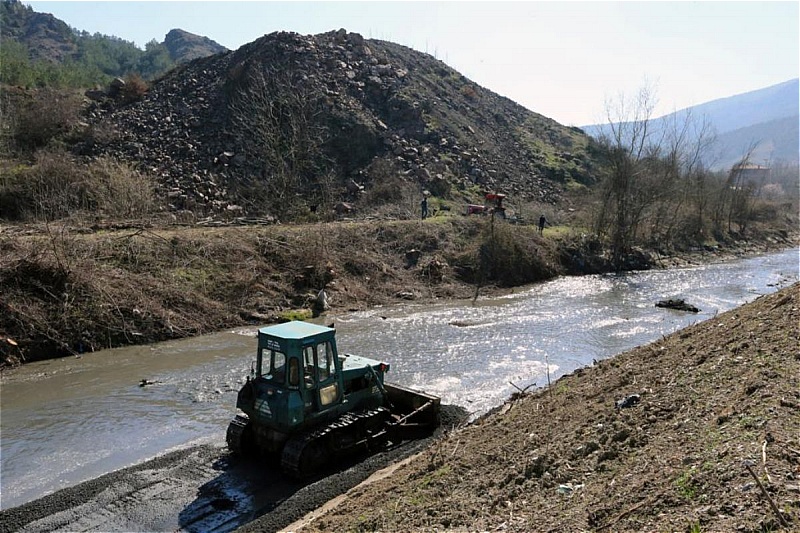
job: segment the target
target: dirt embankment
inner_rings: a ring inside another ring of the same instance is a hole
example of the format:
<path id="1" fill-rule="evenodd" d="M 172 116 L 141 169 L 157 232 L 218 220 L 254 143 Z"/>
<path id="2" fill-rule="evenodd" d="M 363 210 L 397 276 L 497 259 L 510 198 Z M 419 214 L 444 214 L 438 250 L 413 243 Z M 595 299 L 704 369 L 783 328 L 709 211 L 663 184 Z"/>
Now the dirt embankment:
<path id="1" fill-rule="evenodd" d="M 800 530 L 800 283 L 654 342 L 559 379 L 550 389 L 519 396 L 475 423 L 451 432 L 389 478 L 350 491 L 345 501 L 301 530 L 306 531 L 722 531 L 750 532 Z"/>
<path id="2" fill-rule="evenodd" d="M 541 237 L 532 226 L 493 222 L 490 217 L 439 216 L 426 220 L 345 222 L 299 225 L 215 227 L 137 226 L 123 227 L 37 226 L 0 226 L 0 365 L 71 355 L 86 351 L 200 335 L 231 327 L 310 316 L 315 299 L 324 286 L 332 308 L 351 310 L 406 300 L 431 300 L 443 298 L 470 298 L 477 293 L 536 282 L 560 275 L 608 271 L 611 267 L 598 242 L 563 228 L 547 228 Z M 783 231 L 772 231 L 749 243 L 731 243 L 726 247 L 668 257 L 639 252 L 628 268 L 673 266 L 693 257 L 708 261 L 726 253 L 753 252 L 796 245 L 797 239 Z"/>

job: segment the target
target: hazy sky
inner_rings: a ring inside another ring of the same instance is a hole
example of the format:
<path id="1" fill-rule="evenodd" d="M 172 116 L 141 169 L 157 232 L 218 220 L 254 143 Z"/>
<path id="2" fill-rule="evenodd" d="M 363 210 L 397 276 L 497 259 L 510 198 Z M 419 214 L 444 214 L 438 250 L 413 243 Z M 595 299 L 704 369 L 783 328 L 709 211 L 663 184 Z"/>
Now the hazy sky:
<path id="1" fill-rule="evenodd" d="M 76 29 L 120 37 L 141 46 L 152 39 L 162 42 L 169 29 L 178 28 L 210 38 L 232 50 L 274 31 L 292 31 L 306 35 L 343 28 L 367 37 L 388 40 L 434 55 L 472 80 L 531 109 L 569 126 L 603 122 L 605 100 L 633 94 L 646 83 L 656 87 L 658 99 L 657 115 L 704 102 L 761 88 L 799 77 L 798 1 L 764 2 L 579 2 L 575 1 L 529 2 L 429 2 L 329 1 L 325 2 L 113 1 L 23 1 L 37 11 L 51 13 Z"/>

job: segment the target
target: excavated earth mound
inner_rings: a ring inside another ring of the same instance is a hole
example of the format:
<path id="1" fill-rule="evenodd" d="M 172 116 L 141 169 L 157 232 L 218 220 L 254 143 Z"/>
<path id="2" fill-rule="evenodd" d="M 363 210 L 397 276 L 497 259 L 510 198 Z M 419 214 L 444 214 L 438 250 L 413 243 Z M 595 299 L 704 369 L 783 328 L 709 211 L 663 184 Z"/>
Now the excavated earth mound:
<path id="1" fill-rule="evenodd" d="M 254 210 L 247 197 L 264 186 L 273 191 L 283 177 L 275 175 L 275 168 L 284 166 L 297 181 L 296 191 L 310 206 L 319 200 L 352 201 L 375 186 L 397 186 L 386 179 L 399 179 L 420 193 L 424 189 L 440 197 L 472 195 L 482 200 L 481 191 L 499 191 L 520 199 L 554 202 L 567 181 L 593 182 L 594 172 L 588 137 L 578 128 L 568 128 L 481 87 L 433 57 L 402 46 L 340 30 L 313 36 L 282 32 L 271 33 L 237 50 L 191 61 L 155 81 L 141 101 L 127 103 L 101 98 L 88 109 L 87 120 L 92 135 L 72 148 L 84 156 L 110 155 L 154 176 L 174 210 L 191 210 L 196 213 L 236 215 Z M 290 129 L 296 137 L 291 147 L 281 146 L 282 156 L 270 155 L 271 139 L 280 137 Z M 264 99 L 246 99 L 256 89 L 269 92 Z M 290 160 L 288 151 L 301 153 L 302 159 Z"/>

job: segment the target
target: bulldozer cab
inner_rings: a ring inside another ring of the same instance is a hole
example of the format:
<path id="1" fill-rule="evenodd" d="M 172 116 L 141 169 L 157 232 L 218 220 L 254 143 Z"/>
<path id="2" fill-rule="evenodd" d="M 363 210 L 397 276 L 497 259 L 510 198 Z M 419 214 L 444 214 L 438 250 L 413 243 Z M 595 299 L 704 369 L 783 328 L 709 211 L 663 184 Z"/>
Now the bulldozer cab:
<path id="1" fill-rule="evenodd" d="M 261 380 L 284 392 L 297 391 L 302 399 L 305 412 L 322 411 L 340 402 L 342 389 L 339 381 L 341 374 L 337 368 L 338 361 L 334 329 L 303 322 L 296 321 L 260 329 L 258 334 L 259 340 L 254 380 Z"/>

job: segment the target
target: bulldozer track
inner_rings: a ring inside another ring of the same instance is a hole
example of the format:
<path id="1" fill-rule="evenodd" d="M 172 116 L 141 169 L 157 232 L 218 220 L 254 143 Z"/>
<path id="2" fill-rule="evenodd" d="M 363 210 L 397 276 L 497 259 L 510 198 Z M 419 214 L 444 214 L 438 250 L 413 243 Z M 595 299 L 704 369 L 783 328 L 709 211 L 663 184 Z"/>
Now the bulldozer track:
<path id="1" fill-rule="evenodd" d="M 249 423 L 249 419 L 247 415 L 237 414 L 233 420 L 231 421 L 227 430 L 226 439 L 229 449 L 236 454 L 244 455 L 246 452 L 246 445 L 244 441 L 245 432 Z"/>
<path id="2" fill-rule="evenodd" d="M 352 451 L 362 446 L 366 448 L 385 443 L 386 425 L 390 417 L 390 411 L 383 407 L 363 411 L 346 413 L 324 426 L 303 432 L 291 438 L 284 446 L 281 461 L 282 471 L 296 478 L 304 478 L 316 474 L 326 461 Z"/>

